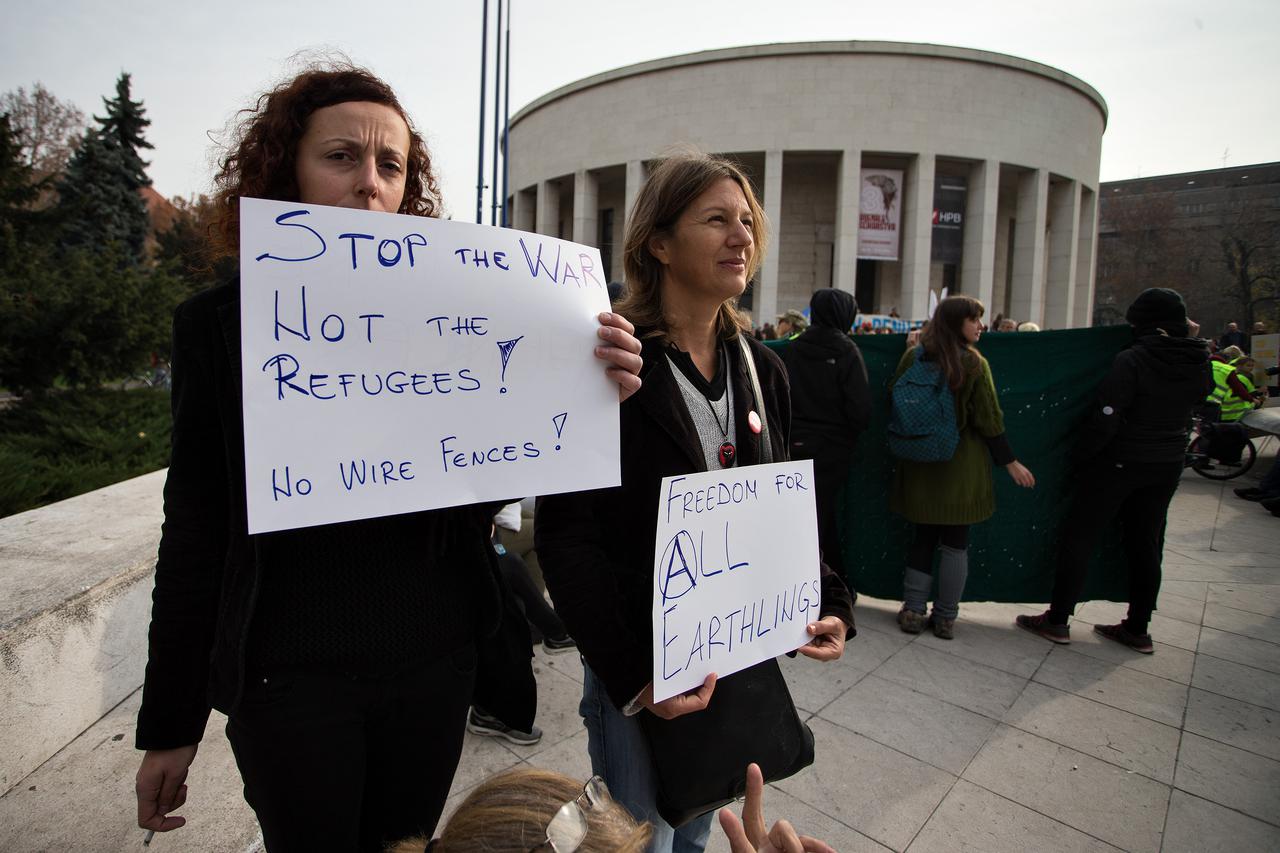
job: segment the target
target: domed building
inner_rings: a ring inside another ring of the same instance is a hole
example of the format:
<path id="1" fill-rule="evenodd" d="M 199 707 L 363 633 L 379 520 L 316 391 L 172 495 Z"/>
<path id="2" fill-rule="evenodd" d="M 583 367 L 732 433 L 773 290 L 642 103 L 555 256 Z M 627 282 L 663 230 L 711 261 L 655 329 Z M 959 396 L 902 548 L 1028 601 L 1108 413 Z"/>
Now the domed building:
<path id="1" fill-rule="evenodd" d="M 1092 309 L 1097 226 L 1099 161 L 1108 108 L 1097 90 L 1065 72 L 1017 57 L 963 48 L 921 44 L 852 41 L 760 45 L 687 54 L 628 66 L 583 79 L 542 96 L 512 116 L 509 140 L 509 202 L 513 227 L 598 246 L 609 278 L 622 280 L 622 244 L 626 217 L 651 161 L 675 145 L 688 144 L 735 159 L 752 179 L 772 227 L 772 248 L 742 303 L 760 324 L 788 309 L 805 307 L 815 288 L 834 286 L 854 292 L 863 311 L 923 319 L 931 290 L 976 295 L 989 309 L 1052 329 L 1089 325 Z"/>

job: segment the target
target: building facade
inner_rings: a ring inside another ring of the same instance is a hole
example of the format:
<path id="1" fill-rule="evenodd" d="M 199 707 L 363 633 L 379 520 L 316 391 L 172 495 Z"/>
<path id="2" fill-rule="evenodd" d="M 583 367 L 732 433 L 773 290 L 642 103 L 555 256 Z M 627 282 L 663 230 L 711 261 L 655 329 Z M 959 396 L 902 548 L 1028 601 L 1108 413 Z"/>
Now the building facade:
<path id="1" fill-rule="evenodd" d="M 1120 323 L 1126 306 L 1145 288 L 1156 286 L 1172 287 L 1183 294 L 1191 317 L 1201 323 L 1203 336 L 1217 338 L 1231 321 L 1248 333 L 1254 322 L 1263 322 L 1273 333 L 1280 325 L 1280 162 L 1259 164 L 1102 183 L 1094 324 Z"/>
<path id="2" fill-rule="evenodd" d="M 946 46 L 875 42 L 820 42 L 764 45 L 694 53 L 624 67 L 572 83 L 535 100 L 512 118 L 509 139 L 509 201 L 512 226 L 598 246 L 611 279 L 622 280 L 622 242 L 628 213 L 650 162 L 675 145 L 688 144 L 735 159 L 752 179 L 771 225 L 772 243 L 762 269 L 743 301 L 759 324 L 790 308 L 804 308 L 814 289 L 833 285 L 855 293 L 864 312 L 924 318 L 931 289 L 972 294 L 996 311 L 1054 329 L 1087 325 L 1092 317 L 1100 147 L 1108 113 L 1100 95 L 1085 83 L 1057 69 L 1010 56 Z M 869 169 L 891 176 L 875 185 L 886 208 L 897 206 L 894 245 L 871 251 L 866 239 Z"/>

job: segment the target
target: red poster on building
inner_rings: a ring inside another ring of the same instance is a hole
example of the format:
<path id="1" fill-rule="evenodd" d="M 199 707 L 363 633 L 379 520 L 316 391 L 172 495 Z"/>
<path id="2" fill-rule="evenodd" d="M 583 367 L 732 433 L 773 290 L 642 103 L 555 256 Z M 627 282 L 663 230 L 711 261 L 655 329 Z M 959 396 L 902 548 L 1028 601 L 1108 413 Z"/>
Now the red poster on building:
<path id="1" fill-rule="evenodd" d="M 859 213 L 859 230 L 857 255 L 858 259 L 898 260 L 901 205 L 901 194 L 903 183 L 903 170 L 863 168 L 861 172 L 861 183 Z"/>

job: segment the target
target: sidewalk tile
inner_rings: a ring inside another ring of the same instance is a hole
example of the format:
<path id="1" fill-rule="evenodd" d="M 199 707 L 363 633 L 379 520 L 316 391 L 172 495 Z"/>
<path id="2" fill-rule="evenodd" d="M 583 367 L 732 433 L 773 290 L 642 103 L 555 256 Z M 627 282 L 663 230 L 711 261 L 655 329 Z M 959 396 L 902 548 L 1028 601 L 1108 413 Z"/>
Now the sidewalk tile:
<path id="1" fill-rule="evenodd" d="M 1280 761 L 1280 715 L 1263 708 L 1223 696 L 1193 688 L 1190 692 L 1184 730 L 1263 756 Z"/>
<path id="2" fill-rule="evenodd" d="M 1280 645 L 1207 626 L 1202 628 L 1199 649 L 1200 654 L 1228 660 L 1274 673 L 1280 673 Z"/>
<path id="3" fill-rule="evenodd" d="M 954 640 L 941 640 L 927 631 L 918 640 L 923 645 L 1024 678 L 1030 678 L 1050 649 L 1044 641 L 1016 628 L 1011 620 L 998 626 L 969 621 L 963 608 L 960 618 L 956 621 Z"/>
<path id="4" fill-rule="evenodd" d="M 536 744 L 528 746 L 512 744 L 502 738 L 492 738 L 521 759 L 528 759 L 584 731 L 583 722 L 578 710 L 581 694 L 580 682 L 575 682 L 549 668 L 545 673 L 537 673 L 543 666 L 543 661 L 534 658 L 535 673 L 540 676 L 538 682 L 538 698 L 535 724 L 543 730 L 543 738 Z"/>
<path id="5" fill-rule="evenodd" d="M 1167 784 L 1172 784 L 1179 742 L 1179 729 L 1128 712 L 1099 704 L 1069 693 L 1031 682 L 1003 720 L 1009 725 Z"/>
<path id="6" fill-rule="evenodd" d="M 784 818 L 791 822 L 798 833 L 819 839 L 843 853 L 887 853 L 889 849 L 837 820 L 820 812 L 774 785 L 769 785 L 764 794 L 764 812 L 767 825 L 772 826 L 776 820 Z M 730 846 L 717 821 L 713 826 L 706 853 L 730 853 Z M 734 812 L 741 816 L 741 804 L 734 806 Z"/>
<path id="7" fill-rule="evenodd" d="M 1208 585 L 1208 602 L 1273 617 L 1280 617 L 1280 584 L 1237 584 L 1213 583 Z"/>
<path id="8" fill-rule="evenodd" d="M 803 712 L 815 713 L 853 686 L 868 671 L 852 665 L 846 660 L 848 647 L 864 638 L 861 634 L 846 646 L 846 655 L 837 661 L 819 662 L 798 654 L 793 660 L 781 657 L 778 661 L 796 707 Z M 875 636 L 875 631 L 866 633 Z"/>
<path id="9" fill-rule="evenodd" d="M 1159 847 L 1169 788 L 1140 774 L 1131 772 L 1017 729 L 1001 726 L 966 770 L 962 778 L 1099 839 L 1129 851 L 1157 851 Z"/>
<path id="10" fill-rule="evenodd" d="M 1190 651 L 1156 642 L 1154 655 L 1146 655 L 1136 652 L 1110 640 L 1104 638 L 1094 632 L 1091 624 L 1081 622 L 1078 628 L 1073 627 L 1070 647 L 1071 651 L 1100 660 L 1123 665 L 1123 666 L 1183 684 L 1190 684 L 1196 655 Z"/>
<path id="11" fill-rule="evenodd" d="M 1157 614 L 1165 617 L 1194 625 L 1201 624 L 1204 608 L 1204 599 L 1187 598 L 1163 589 L 1158 597 Z"/>
<path id="12" fill-rule="evenodd" d="M 1116 848 L 1025 807 L 962 779 L 947 796 L 908 849 L 908 853 L 927 853 L 931 851 L 947 851 L 981 853 L 1022 853 L 1029 850 L 1052 850 L 1056 853 L 1102 853 Z"/>
<path id="13" fill-rule="evenodd" d="M 1277 559 L 1275 555 L 1244 554 L 1246 555 L 1234 555 L 1234 559 L 1241 561 L 1240 565 L 1228 563 L 1229 558 L 1219 557 L 1220 562 L 1208 563 L 1184 562 L 1164 562 L 1162 569 L 1162 579 L 1225 583 L 1272 583 L 1276 576 L 1275 566 Z"/>
<path id="14" fill-rule="evenodd" d="M 1203 624 L 1206 626 L 1275 644 L 1280 643 L 1280 619 L 1270 617 L 1247 611 L 1212 603 L 1206 605 Z M 1276 655 L 1280 659 L 1280 646 L 1276 646 Z"/>
<path id="15" fill-rule="evenodd" d="M 930 648 L 914 642 L 900 651 L 874 671 L 875 675 L 900 685 L 943 700 L 994 719 L 999 719 L 1014 702 L 1025 684 L 1025 679 Z"/>
<path id="16" fill-rule="evenodd" d="M 1197 657 L 1191 686 L 1274 710 L 1280 710 L 1280 674 L 1271 673 L 1244 665 L 1202 654 Z"/>
<path id="17" fill-rule="evenodd" d="M 1273 853 L 1280 848 L 1280 829 L 1209 801 L 1175 789 L 1172 793 L 1164 836 L 1163 853 Z"/>
<path id="18" fill-rule="evenodd" d="M 815 764 L 794 777 L 777 783 L 777 787 L 823 813 L 895 850 L 902 850 L 925 822 L 954 782 L 954 776 L 819 718 L 810 721 L 817 743 Z"/>
<path id="19" fill-rule="evenodd" d="M 1186 732 L 1183 737 L 1174 784 L 1177 788 L 1263 820 L 1275 821 L 1280 813 L 1280 762 Z"/>
<path id="20" fill-rule="evenodd" d="M 580 731 L 572 737 L 562 741 L 551 747 L 529 758 L 527 763 L 532 766 L 565 774 L 573 778 L 586 780 L 593 774 L 587 744 L 587 731 L 580 727 Z"/>
<path id="21" fill-rule="evenodd" d="M 1161 594 L 1168 593 L 1203 602 L 1205 598 L 1210 584 L 1202 581 L 1182 581 L 1162 580 L 1161 587 Z"/>
<path id="22" fill-rule="evenodd" d="M 954 774 L 959 775 L 985 741 L 995 724 L 993 720 L 877 677 L 869 675 L 821 712 L 822 718 Z"/>
<path id="23" fill-rule="evenodd" d="M 521 760 L 512 751 L 506 748 L 506 741 L 496 737 L 480 736 L 467 732 L 465 736 L 461 757 L 450 790 L 450 796 L 469 789 L 490 776 L 517 764 Z"/>
<path id="24" fill-rule="evenodd" d="M 1187 687 L 1168 680 L 1104 662 L 1070 651 L 1065 646 L 1053 649 L 1044 664 L 1034 677 L 1034 681 L 1076 694 L 1172 726 L 1180 726 L 1186 702 Z"/>

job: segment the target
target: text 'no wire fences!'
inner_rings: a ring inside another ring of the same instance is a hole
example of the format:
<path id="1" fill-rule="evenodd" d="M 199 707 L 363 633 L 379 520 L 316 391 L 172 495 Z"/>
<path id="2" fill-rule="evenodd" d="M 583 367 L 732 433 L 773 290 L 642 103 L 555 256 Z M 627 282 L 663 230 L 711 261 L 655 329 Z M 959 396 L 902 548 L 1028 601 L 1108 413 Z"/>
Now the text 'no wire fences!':
<path id="1" fill-rule="evenodd" d="M 446 220 L 251 199 L 241 199 L 241 342 L 249 532 L 256 533 L 465 504 L 615 485 L 619 482 L 617 388 L 594 356 L 598 313 L 610 307 L 598 250 L 541 235 Z"/>
<path id="2" fill-rule="evenodd" d="M 664 478 L 659 496 L 654 571 L 653 616 L 654 701 L 660 701 L 700 685 L 708 674 L 727 675 L 792 650 L 808 642 L 807 623 L 817 620 L 822 599 L 811 459 L 738 468 Z"/>

